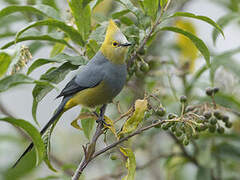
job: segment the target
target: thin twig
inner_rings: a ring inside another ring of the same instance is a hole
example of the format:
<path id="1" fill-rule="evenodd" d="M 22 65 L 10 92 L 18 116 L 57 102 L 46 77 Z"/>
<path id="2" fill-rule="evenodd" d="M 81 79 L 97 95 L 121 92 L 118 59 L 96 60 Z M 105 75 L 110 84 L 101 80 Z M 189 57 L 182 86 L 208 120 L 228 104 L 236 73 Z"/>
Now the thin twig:
<path id="1" fill-rule="evenodd" d="M 156 21 L 152 26 L 150 30 L 146 36 L 144 38 L 142 42 L 139 47 L 138 47 L 136 51 L 134 51 L 128 62 L 127 66 L 128 65 L 129 68 L 131 66 L 134 60 L 137 56 L 139 52 L 143 49 L 147 42 L 151 37 L 152 35 L 155 31 L 157 27 L 161 22 L 162 20 L 162 16 L 163 14 L 167 9 L 168 8 L 171 1 L 172 0 L 169 0 L 165 7 L 164 8 L 161 12 L 160 15 Z"/>
<path id="2" fill-rule="evenodd" d="M 95 151 L 95 149 L 96 143 L 98 139 L 103 133 L 103 127 L 104 127 L 102 122 L 99 122 L 96 129 L 95 133 L 92 139 L 90 144 L 89 144 L 87 148 L 84 145 L 83 147 L 84 153 L 84 157 L 79 165 L 76 170 L 72 178 L 72 180 L 78 180 L 81 175 L 83 171 L 91 160 L 93 155 Z"/>

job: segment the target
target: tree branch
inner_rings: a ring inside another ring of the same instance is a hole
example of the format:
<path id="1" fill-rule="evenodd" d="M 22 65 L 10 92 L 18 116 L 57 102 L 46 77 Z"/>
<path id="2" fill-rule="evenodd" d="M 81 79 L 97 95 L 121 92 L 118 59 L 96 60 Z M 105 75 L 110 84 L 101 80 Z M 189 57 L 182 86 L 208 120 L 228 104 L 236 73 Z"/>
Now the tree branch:
<path id="1" fill-rule="evenodd" d="M 95 151 L 95 149 L 96 143 L 98 139 L 103 133 L 103 129 L 104 127 L 102 122 L 99 122 L 96 129 L 95 133 L 91 141 L 91 143 L 87 146 L 89 147 L 83 146 L 84 153 L 84 157 L 79 165 L 76 170 L 72 178 L 72 180 L 78 180 L 81 175 L 83 171 L 91 160 L 92 160 L 92 157 Z"/>
<path id="2" fill-rule="evenodd" d="M 139 52 L 143 49 L 147 42 L 151 37 L 152 35 L 155 31 L 157 27 L 161 22 L 162 20 L 162 16 L 165 11 L 166 11 L 169 6 L 171 2 L 171 0 L 169 0 L 166 5 L 161 11 L 161 12 L 159 16 L 155 22 L 150 29 L 150 30 L 146 36 L 144 38 L 142 42 L 139 47 L 138 47 L 136 51 L 134 51 L 132 56 L 130 58 L 127 64 L 129 68 L 131 66 L 134 60 L 137 56 Z"/>

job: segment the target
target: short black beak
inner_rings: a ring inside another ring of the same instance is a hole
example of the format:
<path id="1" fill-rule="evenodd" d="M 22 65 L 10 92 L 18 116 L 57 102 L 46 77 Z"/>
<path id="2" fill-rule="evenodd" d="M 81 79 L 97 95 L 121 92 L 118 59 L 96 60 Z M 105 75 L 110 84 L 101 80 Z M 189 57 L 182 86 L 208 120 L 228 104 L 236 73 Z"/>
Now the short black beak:
<path id="1" fill-rule="evenodd" d="M 131 46 L 133 44 L 131 43 L 127 42 L 129 43 L 120 44 L 120 46 L 127 47 L 127 46 Z"/>

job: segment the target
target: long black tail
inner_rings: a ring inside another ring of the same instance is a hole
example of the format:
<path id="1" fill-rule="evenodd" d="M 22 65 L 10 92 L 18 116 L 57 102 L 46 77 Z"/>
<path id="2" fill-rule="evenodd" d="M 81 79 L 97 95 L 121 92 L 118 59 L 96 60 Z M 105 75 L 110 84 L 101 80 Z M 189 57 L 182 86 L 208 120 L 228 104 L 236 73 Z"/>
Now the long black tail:
<path id="1" fill-rule="evenodd" d="M 64 97 L 61 103 L 52 117 L 48 122 L 43 128 L 40 132 L 41 135 L 43 135 L 46 131 L 55 121 L 56 120 L 57 120 L 63 111 L 64 109 L 65 104 L 66 104 L 71 97 L 70 96 L 68 97 Z M 33 148 L 34 144 L 32 143 L 31 143 L 19 158 L 15 163 L 13 166 L 13 168 L 16 167 L 16 166 L 25 155 Z"/>

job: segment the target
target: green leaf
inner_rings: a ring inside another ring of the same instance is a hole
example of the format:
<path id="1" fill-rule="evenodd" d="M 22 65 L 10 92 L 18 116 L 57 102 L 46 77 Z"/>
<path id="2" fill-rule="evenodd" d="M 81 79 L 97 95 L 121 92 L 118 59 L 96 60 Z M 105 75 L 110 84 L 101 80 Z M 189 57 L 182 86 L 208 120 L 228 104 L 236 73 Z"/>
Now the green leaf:
<path id="1" fill-rule="evenodd" d="M 211 176 L 211 169 L 210 168 L 200 167 L 199 166 L 197 173 L 197 178 L 195 179 L 200 180 L 211 180 L 212 179 Z"/>
<path id="2" fill-rule="evenodd" d="M 30 67 L 29 68 L 27 74 L 29 74 L 37 68 L 43 65 L 50 63 L 59 63 L 68 62 L 72 64 L 73 65 L 83 65 L 87 64 L 88 61 L 83 57 L 81 56 L 70 56 L 64 53 L 61 53 L 56 56 L 55 57 L 46 59 L 47 58 L 40 58 L 34 61 Z"/>
<path id="3" fill-rule="evenodd" d="M 101 26 L 97 27 L 95 31 L 92 31 L 92 32 L 89 38 L 90 39 L 96 40 L 99 44 L 100 43 L 104 41 L 104 35 L 106 31 L 107 25 L 108 24 L 102 24 Z"/>
<path id="4" fill-rule="evenodd" d="M 17 6 L 15 5 L 9 6 L 5 8 L 0 11 L 0 18 L 4 17 L 10 14 L 18 12 L 29 12 L 44 16 L 51 18 L 60 20 L 60 16 L 58 12 L 53 8 L 49 6 L 40 4 L 39 5 L 29 6 Z"/>
<path id="5" fill-rule="evenodd" d="M 228 107 L 226 108 L 231 108 L 240 110 L 240 99 L 239 99 L 235 96 L 231 94 L 229 94 L 218 92 L 220 93 L 216 94 L 215 99 L 216 103 L 223 106 Z"/>
<path id="6" fill-rule="evenodd" d="M 0 121 L 4 121 L 12 124 L 13 125 L 21 128 L 28 133 L 28 134 L 31 138 L 35 148 L 36 152 L 36 165 L 39 165 L 42 161 L 44 159 L 45 149 L 43 141 L 40 134 L 36 128 L 28 122 L 24 120 L 20 119 L 16 119 L 8 117 L 6 118 L 0 118 Z"/>
<path id="7" fill-rule="evenodd" d="M 86 46 L 86 53 L 89 59 L 90 59 L 96 54 L 100 47 L 100 46 L 96 41 L 91 39 L 87 45 Z"/>
<path id="8" fill-rule="evenodd" d="M 160 4 L 161 8 L 164 8 L 168 1 L 169 0 L 160 0 Z"/>
<path id="9" fill-rule="evenodd" d="M 163 31 L 170 31 L 182 34 L 183 35 L 190 39 L 195 45 L 204 57 L 206 61 L 206 63 L 208 66 L 209 68 L 210 64 L 210 54 L 208 49 L 204 42 L 200 39 L 191 33 L 179 28 L 175 27 L 164 27 L 158 30 Z"/>
<path id="10" fill-rule="evenodd" d="M 1 34 L 0 35 L 0 40 L 2 38 L 6 38 L 14 36 L 16 33 L 12 32 L 5 32 Z"/>
<path id="11" fill-rule="evenodd" d="M 1 171 L 1 174 L 4 180 L 7 180 L 20 179 L 28 174 L 29 174 L 35 169 L 36 157 L 36 152 L 34 148 L 33 150 L 26 154 L 24 157 L 15 168 L 10 167 L 4 172 Z"/>
<path id="12" fill-rule="evenodd" d="M 50 169 L 55 172 L 57 172 L 57 171 L 53 166 L 50 161 L 49 157 L 50 151 L 50 140 L 52 132 L 54 128 L 52 128 L 53 127 L 55 126 L 51 126 L 51 129 L 50 127 L 43 136 L 43 138 L 42 138 L 44 142 L 45 148 L 46 149 L 45 154 L 44 161 L 48 167 Z"/>
<path id="13" fill-rule="evenodd" d="M 52 37 L 48 35 L 41 35 L 37 36 L 27 36 L 20 38 L 17 39 L 13 41 L 8 42 L 8 43 L 1 47 L 1 49 L 5 49 L 11 46 L 16 44 L 16 43 L 30 40 L 34 40 L 47 41 L 54 42 L 66 45 L 67 46 L 72 49 L 75 49 L 69 44 L 68 43 L 68 42 L 62 39 L 57 39 Z"/>
<path id="14" fill-rule="evenodd" d="M 149 17 L 150 16 L 152 19 L 153 20 L 157 19 L 156 18 L 159 6 L 159 0 L 144 0 L 143 3 L 143 4 L 145 11 Z"/>
<path id="15" fill-rule="evenodd" d="M 134 6 L 130 0 L 115 0 L 121 4 L 133 14 L 137 17 L 139 16 L 140 10 Z"/>
<path id="16" fill-rule="evenodd" d="M 59 11 L 59 8 L 58 8 L 56 3 L 55 0 L 42 0 L 42 4 L 50 6 L 58 11 Z"/>
<path id="17" fill-rule="evenodd" d="M 220 66 L 221 68 L 221 66 L 229 70 L 236 75 L 240 80 L 240 76 L 239 71 L 240 73 L 240 67 L 239 63 L 238 63 L 232 59 L 232 56 L 238 53 L 240 53 L 240 47 L 237 48 L 229 51 L 224 52 L 219 55 L 215 56 L 212 60 L 210 71 L 210 80 L 213 84 L 214 83 L 215 73 Z"/>
<path id="18" fill-rule="evenodd" d="M 88 40 L 87 39 L 90 33 L 91 27 L 91 10 L 90 5 L 86 5 L 89 3 L 85 1 L 87 0 L 70 0 L 69 3 L 74 19 L 78 29 L 84 40 Z"/>
<path id="19" fill-rule="evenodd" d="M 135 156 L 133 152 L 130 148 L 126 148 L 120 147 L 120 150 L 124 155 L 125 156 L 127 157 L 126 167 L 128 170 L 128 174 L 121 180 L 135 180 L 136 168 L 136 163 Z"/>
<path id="20" fill-rule="evenodd" d="M 147 109 L 148 102 L 147 99 L 139 99 L 137 100 L 136 100 L 133 108 L 132 109 L 131 113 L 121 129 L 120 133 L 118 134 L 120 138 L 122 134 L 130 133 L 136 130 L 138 126 L 142 121 L 144 116 L 144 114 Z"/>
<path id="21" fill-rule="evenodd" d="M 40 77 L 40 80 L 44 80 L 52 83 L 57 84 L 62 81 L 69 72 L 78 68 L 78 66 L 70 64 L 70 63 L 67 62 L 57 68 L 55 67 L 51 68 L 44 74 Z M 38 105 L 38 104 L 53 88 L 52 86 L 46 85 L 36 85 L 33 90 L 32 92 L 33 98 L 32 115 L 35 121 L 37 122 L 36 117 L 36 113 Z"/>
<path id="22" fill-rule="evenodd" d="M 95 120 L 92 118 L 86 118 L 88 119 L 83 119 L 82 118 L 81 123 L 83 130 L 84 134 L 89 140 L 90 138 L 90 136 L 95 123 Z"/>
<path id="23" fill-rule="evenodd" d="M 16 40 L 20 37 L 22 33 L 23 33 L 27 30 L 31 28 L 41 26 L 45 26 L 56 27 L 60 29 L 68 35 L 72 41 L 81 46 L 84 46 L 84 42 L 82 38 L 81 34 L 79 34 L 79 32 L 72 27 L 64 23 L 64 22 L 52 19 L 47 19 L 49 20 L 44 20 L 35 22 L 28 26 L 23 29 L 17 33 L 16 38 Z"/>
<path id="24" fill-rule="evenodd" d="M 89 109 L 83 108 L 82 107 L 80 116 L 81 122 L 81 126 L 82 126 L 85 137 L 88 137 L 86 138 L 90 139 L 91 133 L 95 123 L 96 119 L 95 117 L 90 118 L 91 116 L 90 117 L 87 115 L 85 115 L 91 111 L 87 110 Z"/>
<path id="25" fill-rule="evenodd" d="M 0 52 L 0 77 L 4 75 L 6 73 L 9 66 L 11 62 L 11 56 L 8 54 L 4 52 Z"/>
<path id="26" fill-rule="evenodd" d="M 50 57 L 53 57 L 61 53 L 65 48 L 65 44 L 57 43 L 56 42 L 52 49 L 50 53 Z"/>
<path id="27" fill-rule="evenodd" d="M 220 18 L 217 22 L 217 25 L 218 23 L 220 27 L 223 28 L 228 25 L 231 21 L 236 20 L 240 20 L 240 17 L 238 13 L 230 13 L 232 14 L 228 14 Z M 220 32 L 216 29 L 214 29 L 212 33 L 212 38 L 215 45 L 216 43 L 216 41 L 218 36 Z"/>
<path id="28" fill-rule="evenodd" d="M 218 32 L 222 34 L 223 38 L 224 36 L 224 34 L 221 28 L 218 24 L 208 17 L 206 16 L 194 15 L 196 14 L 185 12 L 177 12 L 173 15 L 169 17 L 177 17 L 179 16 L 183 17 L 187 17 L 196 19 L 201 20 L 213 26 Z"/>
<path id="29" fill-rule="evenodd" d="M 33 84 L 46 85 L 51 86 L 51 84 L 45 81 L 38 81 L 31 78 L 23 74 L 16 73 L 18 74 L 15 74 L 7 76 L 0 80 L 0 92 L 2 92 L 8 90 L 8 89 L 18 85 L 21 84 Z"/>
<path id="30" fill-rule="evenodd" d="M 112 18 L 115 19 L 117 19 L 121 17 L 130 12 L 129 10 L 123 10 L 112 14 Z"/>
<path id="31" fill-rule="evenodd" d="M 96 6 L 101 3 L 103 0 L 95 0 L 95 2 L 94 3 L 90 3 L 92 11 L 96 8 L 94 7 L 98 7 Z"/>

